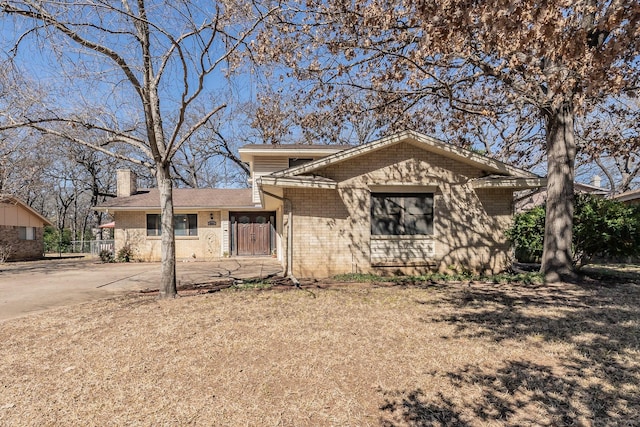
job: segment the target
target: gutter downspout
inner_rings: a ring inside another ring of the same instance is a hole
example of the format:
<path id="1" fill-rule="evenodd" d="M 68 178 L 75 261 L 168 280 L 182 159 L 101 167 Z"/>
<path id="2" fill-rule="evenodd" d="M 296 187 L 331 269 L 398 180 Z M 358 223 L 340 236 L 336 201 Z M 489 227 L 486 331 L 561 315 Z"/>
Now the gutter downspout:
<path id="1" fill-rule="evenodd" d="M 286 265 L 286 277 L 292 281 L 296 287 L 300 288 L 300 283 L 296 277 L 293 274 L 292 266 L 293 262 L 293 221 L 292 204 L 290 200 L 286 198 L 261 190 L 263 194 L 276 199 L 284 202 L 284 206 L 285 210 L 288 210 L 287 233 L 287 244 Z"/>

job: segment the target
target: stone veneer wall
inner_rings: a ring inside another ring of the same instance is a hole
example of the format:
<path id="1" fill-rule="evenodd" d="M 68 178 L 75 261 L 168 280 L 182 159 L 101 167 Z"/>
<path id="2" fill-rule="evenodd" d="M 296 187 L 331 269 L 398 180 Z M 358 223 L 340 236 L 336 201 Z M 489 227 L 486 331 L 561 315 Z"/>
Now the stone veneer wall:
<path id="1" fill-rule="evenodd" d="M 0 250 L 2 250 L 6 247 L 9 246 L 11 250 L 11 254 L 8 260 L 25 260 L 38 259 L 43 257 L 44 249 L 44 243 L 43 239 L 44 229 L 41 227 L 36 227 L 35 238 L 34 240 L 23 240 L 19 239 L 19 226 L 0 226 Z"/>
<path id="2" fill-rule="evenodd" d="M 507 266 L 510 245 L 503 234 L 511 221 L 513 195 L 511 189 L 472 189 L 468 180 L 482 176 L 482 171 L 464 163 L 425 151 L 408 143 L 404 143 L 382 149 L 351 160 L 313 172 L 338 181 L 338 190 L 306 189 L 285 189 L 285 198 L 290 200 L 293 213 L 293 272 L 300 277 L 326 277 L 343 273 L 397 273 L 414 274 L 434 269 L 442 271 L 450 269 L 499 272 Z M 404 255 L 381 265 L 371 262 L 370 206 L 371 188 L 401 184 L 436 188 L 434 195 L 434 233 L 432 237 L 433 253 L 429 254 L 423 252 L 424 245 L 413 245 L 408 241 Z"/>

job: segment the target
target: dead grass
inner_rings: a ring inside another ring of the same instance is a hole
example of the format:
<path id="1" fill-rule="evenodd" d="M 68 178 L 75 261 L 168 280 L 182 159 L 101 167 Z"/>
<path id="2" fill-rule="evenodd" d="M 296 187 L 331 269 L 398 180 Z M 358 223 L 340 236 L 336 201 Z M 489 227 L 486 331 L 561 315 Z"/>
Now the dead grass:
<path id="1" fill-rule="evenodd" d="M 582 425 L 640 425 L 640 284 L 547 286 L 472 283 L 447 285 L 353 285 L 301 290 L 227 290 L 160 303 L 151 295 L 135 295 L 77 306 L 1 323 L 0 341 L 0 426 L 76 425 L 81 426 L 297 426 Z"/>

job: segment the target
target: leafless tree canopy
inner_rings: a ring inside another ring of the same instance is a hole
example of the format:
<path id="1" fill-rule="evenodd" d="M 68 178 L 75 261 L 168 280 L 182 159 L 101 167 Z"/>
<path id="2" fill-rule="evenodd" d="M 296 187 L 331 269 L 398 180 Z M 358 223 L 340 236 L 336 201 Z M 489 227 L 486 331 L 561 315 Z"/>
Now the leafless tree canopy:
<path id="1" fill-rule="evenodd" d="M 461 144 L 474 127 L 480 131 L 480 144 L 490 129 L 502 140 L 501 157 L 538 156 L 529 142 L 542 135 L 540 147 L 547 156 L 548 202 L 543 269 L 548 280 L 555 281 L 572 277 L 571 236 L 574 170 L 577 151 L 575 122 L 612 98 L 634 93 L 640 80 L 640 69 L 637 65 L 640 42 L 640 4 L 621 0 L 608 2 L 559 0 L 550 2 L 496 0 L 480 1 L 451 0 L 418 2 L 413 0 L 394 2 L 373 0 L 365 4 L 337 1 L 290 2 L 261 36 L 258 43 L 263 58 L 284 64 L 289 76 L 308 82 L 312 88 L 308 96 L 336 122 L 356 112 L 375 117 L 380 127 L 386 120 L 388 129 L 415 127 L 457 136 Z M 353 108 L 354 91 L 364 97 L 363 108 Z M 627 150 L 638 150 L 637 141 L 627 141 Z M 607 139 L 606 144 L 620 149 L 619 141 Z"/>
<path id="2" fill-rule="evenodd" d="M 175 244 L 173 236 L 173 213 L 171 167 L 176 154 L 198 135 L 226 106 L 217 96 L 248 50 L 250 37 L 272 10 L 257 4 L 233 0 L 224 0 L 212 2 L 124 0 L 116 2 L 92 0 L 83 1 L 0 1 L 4 24 L 15 34 L 15 38 L 6 42 L 15 64 L 37 64 L 38 78 L 45 82 L 43 95 L 33 100 L 33 109 L 7 109 L 3 114 L 1 130 L 27 127 L 151 169 L 154 173 L 161 196 L 163 264 L 162 296 L 175 296 Z M 121 145 L 133 150 L 122 154 Z M 27 54 L 30 61 L 20 61 Z"/>

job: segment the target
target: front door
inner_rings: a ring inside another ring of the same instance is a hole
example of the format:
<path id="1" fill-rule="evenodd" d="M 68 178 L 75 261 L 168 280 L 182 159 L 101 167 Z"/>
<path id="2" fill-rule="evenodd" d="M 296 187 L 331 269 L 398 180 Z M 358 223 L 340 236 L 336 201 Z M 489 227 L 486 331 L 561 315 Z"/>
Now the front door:
<path id="1" fill-rule="evenodd" d="M 272 248 L 273 228 L 275 225 L 275 214 L 272 212 L 260 212 L 256 213 L 230 213 L 232 236 L 232 253 L 239 256 L 270 255 Z"/>

